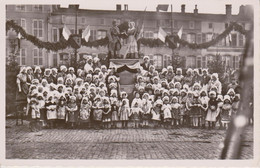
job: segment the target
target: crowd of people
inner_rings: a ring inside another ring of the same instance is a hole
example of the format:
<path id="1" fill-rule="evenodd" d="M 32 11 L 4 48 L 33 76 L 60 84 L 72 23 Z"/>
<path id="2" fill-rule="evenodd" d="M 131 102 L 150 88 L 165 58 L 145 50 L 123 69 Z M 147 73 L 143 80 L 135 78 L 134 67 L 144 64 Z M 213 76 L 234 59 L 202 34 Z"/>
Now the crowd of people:
<path id="1" fill-rule="evenodd" d="M 231 118 L 235 116 L 238 110 L 240 102 L 240 94 L 239 85 L 234 78 L 224 92 L 217 73 L 209 74 L 207 69 L 203 69 L 201 74 L 198 69 L 189 69 L 183 74 L 181 67 L 174 70 L 172 66 L 164 67 L 159 73 L 150 62 L 148 56 L 144 56 L 144 61 L 138 69 L 135 75 L 135 86 L 133 92 L 133 99 L 129 100 L 129 95 L 124 91 L 120 90 L 119 76 L 115 67 L 108 68 L 104 65 L 101 65 L 97 57 L 88 56 L 84 68 L 75 70 L 73 67 L 60 66 L 59 70 L 55 68 L 46 68 L 43 73 L 41 68 L 37 66 L 33 69 L 30 67 L 21 67 L 20 72 L 17 76 L 17 93 L 20 98 L 22 97 L 26 100 L 27 104 L 24 110 L 30 121 L 30 129 L 37 132 L 43 128 L 86 128 L 107 129 L 120 127 L 121 128 L 129 128 L 129 120 L 135 128 L 151 128 L 149 127 L 173 129 L 181 127 L 185 127 L 215 129 L 216 123 L 219 123 L 221 129 L 227 128 Z"/>

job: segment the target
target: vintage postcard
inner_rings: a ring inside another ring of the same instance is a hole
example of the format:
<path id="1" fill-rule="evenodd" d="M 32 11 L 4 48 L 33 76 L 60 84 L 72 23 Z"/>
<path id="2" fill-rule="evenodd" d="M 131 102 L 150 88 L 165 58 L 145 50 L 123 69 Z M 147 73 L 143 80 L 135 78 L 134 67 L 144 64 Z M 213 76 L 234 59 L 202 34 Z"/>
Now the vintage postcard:
<path id="1" fill-rule="evenodd" d="M 259 0 L 248 1 L 242 0 L 236 1 L 202 0 L 182 1 L 160 0 L 142 1 L 119 0 L 73 1 L 5 1 L 1 3 L 2 72 L 4 82 L 1 88 L 2 115 L 1 120 L 1 166 L 136 166 L 244 166 L 255 167 L 260 166 L 259 149 L 259 107 L 258 103 L 259 87 Z"/>

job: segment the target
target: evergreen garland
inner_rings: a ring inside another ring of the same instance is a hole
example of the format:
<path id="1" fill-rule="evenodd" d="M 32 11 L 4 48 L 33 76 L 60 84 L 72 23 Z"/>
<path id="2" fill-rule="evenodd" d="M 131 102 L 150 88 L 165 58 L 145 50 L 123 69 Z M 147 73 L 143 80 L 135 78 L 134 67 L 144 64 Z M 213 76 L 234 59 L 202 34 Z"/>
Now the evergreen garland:
<path id="1" fill-rule="evenodd" d="M 203 43 L 199 44 L 195 43 L 190 43 L 184 40 L 179 38 L 177 34 L 171 35 L 166 36 L 165 44 L 161 41 L 159 39 L 155 39 L 141 38 L 137 41 L 138 45 L 138 48 L 140 48 L 140 45 L 151 47 L 158 47 L 163 46 L 166 44 L 169 48 L 173 49 L 177 48 L 177 43 L 178 43 L 182 46 L 186 46 L 192 49 L 204 49 L 214 45 L 221 41 L 222 39 L 227 37 L 232 30 L 238 31 L 242 34 L 247 36 L 247 32 L 242 26 L 235 22 L 231 22 L 225 31 L 224 31 L 215 38 L 208 42 Z M 59 42 L 45 42 L 32 35 L 26 33 L 24 29 L 13 21 L 14 20 L 9 20 L 7 21 L 6 22 L 6 31 L 8 31 L 12 28 L 16 33 L 20 33 L 24 39 L 25 39 L 31 42 L 36 46 L 40 48 L 44 48 L 48 50 L 55 51 L 65 49 L 68 47 L 74 47 L 73 44 L 72 40 L 73 34 L 67 41 L 63 38 L 61 38 Z M 84 38 L 80 41 L 82 46 L 91 47 L 95 47 L 106 46 L 109 42 L 107 37 L 101 39 L 93 41 L 86 42 Z M 121 32 L 127 31 L 128 27 L 128 24 L 129 23 L 125 22 L 118 26 Z"/>

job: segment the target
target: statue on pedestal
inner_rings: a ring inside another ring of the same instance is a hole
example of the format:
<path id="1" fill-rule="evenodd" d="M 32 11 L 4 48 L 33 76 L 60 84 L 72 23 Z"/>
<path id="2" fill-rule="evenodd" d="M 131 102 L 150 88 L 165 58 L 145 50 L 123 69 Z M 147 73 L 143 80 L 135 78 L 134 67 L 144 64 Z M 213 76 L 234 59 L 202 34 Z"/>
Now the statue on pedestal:
<path id="1" fill-rule="evenodd" d="M 112 58 L 118 58 L 120 54 L 121 45 L 120 36 L 120 31 L 117 25 L 117 21 L 115 20 L 113 20 L 112 25 L 112 27 L 108 30 L 108 34 L 107 35 L 109 40 L 108 47 L 108 55 L 109 59 Z"/>

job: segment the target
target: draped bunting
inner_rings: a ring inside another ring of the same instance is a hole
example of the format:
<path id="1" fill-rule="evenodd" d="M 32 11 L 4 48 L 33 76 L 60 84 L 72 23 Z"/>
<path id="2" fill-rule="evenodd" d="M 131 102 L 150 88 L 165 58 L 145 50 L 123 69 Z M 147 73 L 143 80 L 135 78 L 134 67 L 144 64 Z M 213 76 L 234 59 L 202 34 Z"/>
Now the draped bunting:
<path id="1" fill-rule="evenodd" d="M 139 59 L 111 59 L 110 62 L 109 68 L 114 67 L 116 68 L 118 73 L 119 73 L 126 70 L 133 73 L 135 73 L 138 71 L 135 69 L 140 68 L 140 64 Z"/>
<path id="2" fill-rule="evenodd" d="M 169 48 L 173 49 L 177 48 L 177 45 L 179 42 L 180 46 L 184 46 L 188 47 L 192 49 L 203 49 L 207 48 L 216 44 L 229 35 L 232 30 L 237 31 L 246 36 L 247 38 L 248 31 L 245 30 L 242 26 L 235 22 L 230 22 L 229 26 L 220 34 L 216 37 L 210 41 L 203 43 L 199 44 L 195 43 L 190 43 L 184 40 L 179 38 L 180 37 L 176 34 L 170 35 L 166 35 L 165 44 L 162 42 L 158 39 L 155 39 L 141 38 L 137 41 L 138 47 L 140 50 L 140 45 L 151 47 L 159 47 L 167 45 Z M 6 20 L 6 31 L 10 30 L 12 28 L 16 33 L 20 33 L 23 38 L 31 42 L 36 46 L 40 48 L 44 48 L 48 50 L 55 51 L 65 49 L 68 47 L 78 47 L 74 45 L 73 46 L 74 39 L 73 41 L 73 37 L 77 35 L 71 35 L 69 39 L 67 41 L 63 38 L 61 38 L 59 42 L 45 42 L 41 40 L 36 37 L 25 32 L 25 31 L 22 27 L 18 25 L 12 20 L 8 20 L 7 22 Z M 81 46 L 91 47 L 95 47 L 106 46 L 108 43 L 108 38 L 106 37 L 98 40 L 85 42 L 85 39 L 82 39 L 81 44 Z M 124 22 L 118 26 L 120 30 L 120 32 L 127 31 L 128 27 L 128 23 Z"/>

